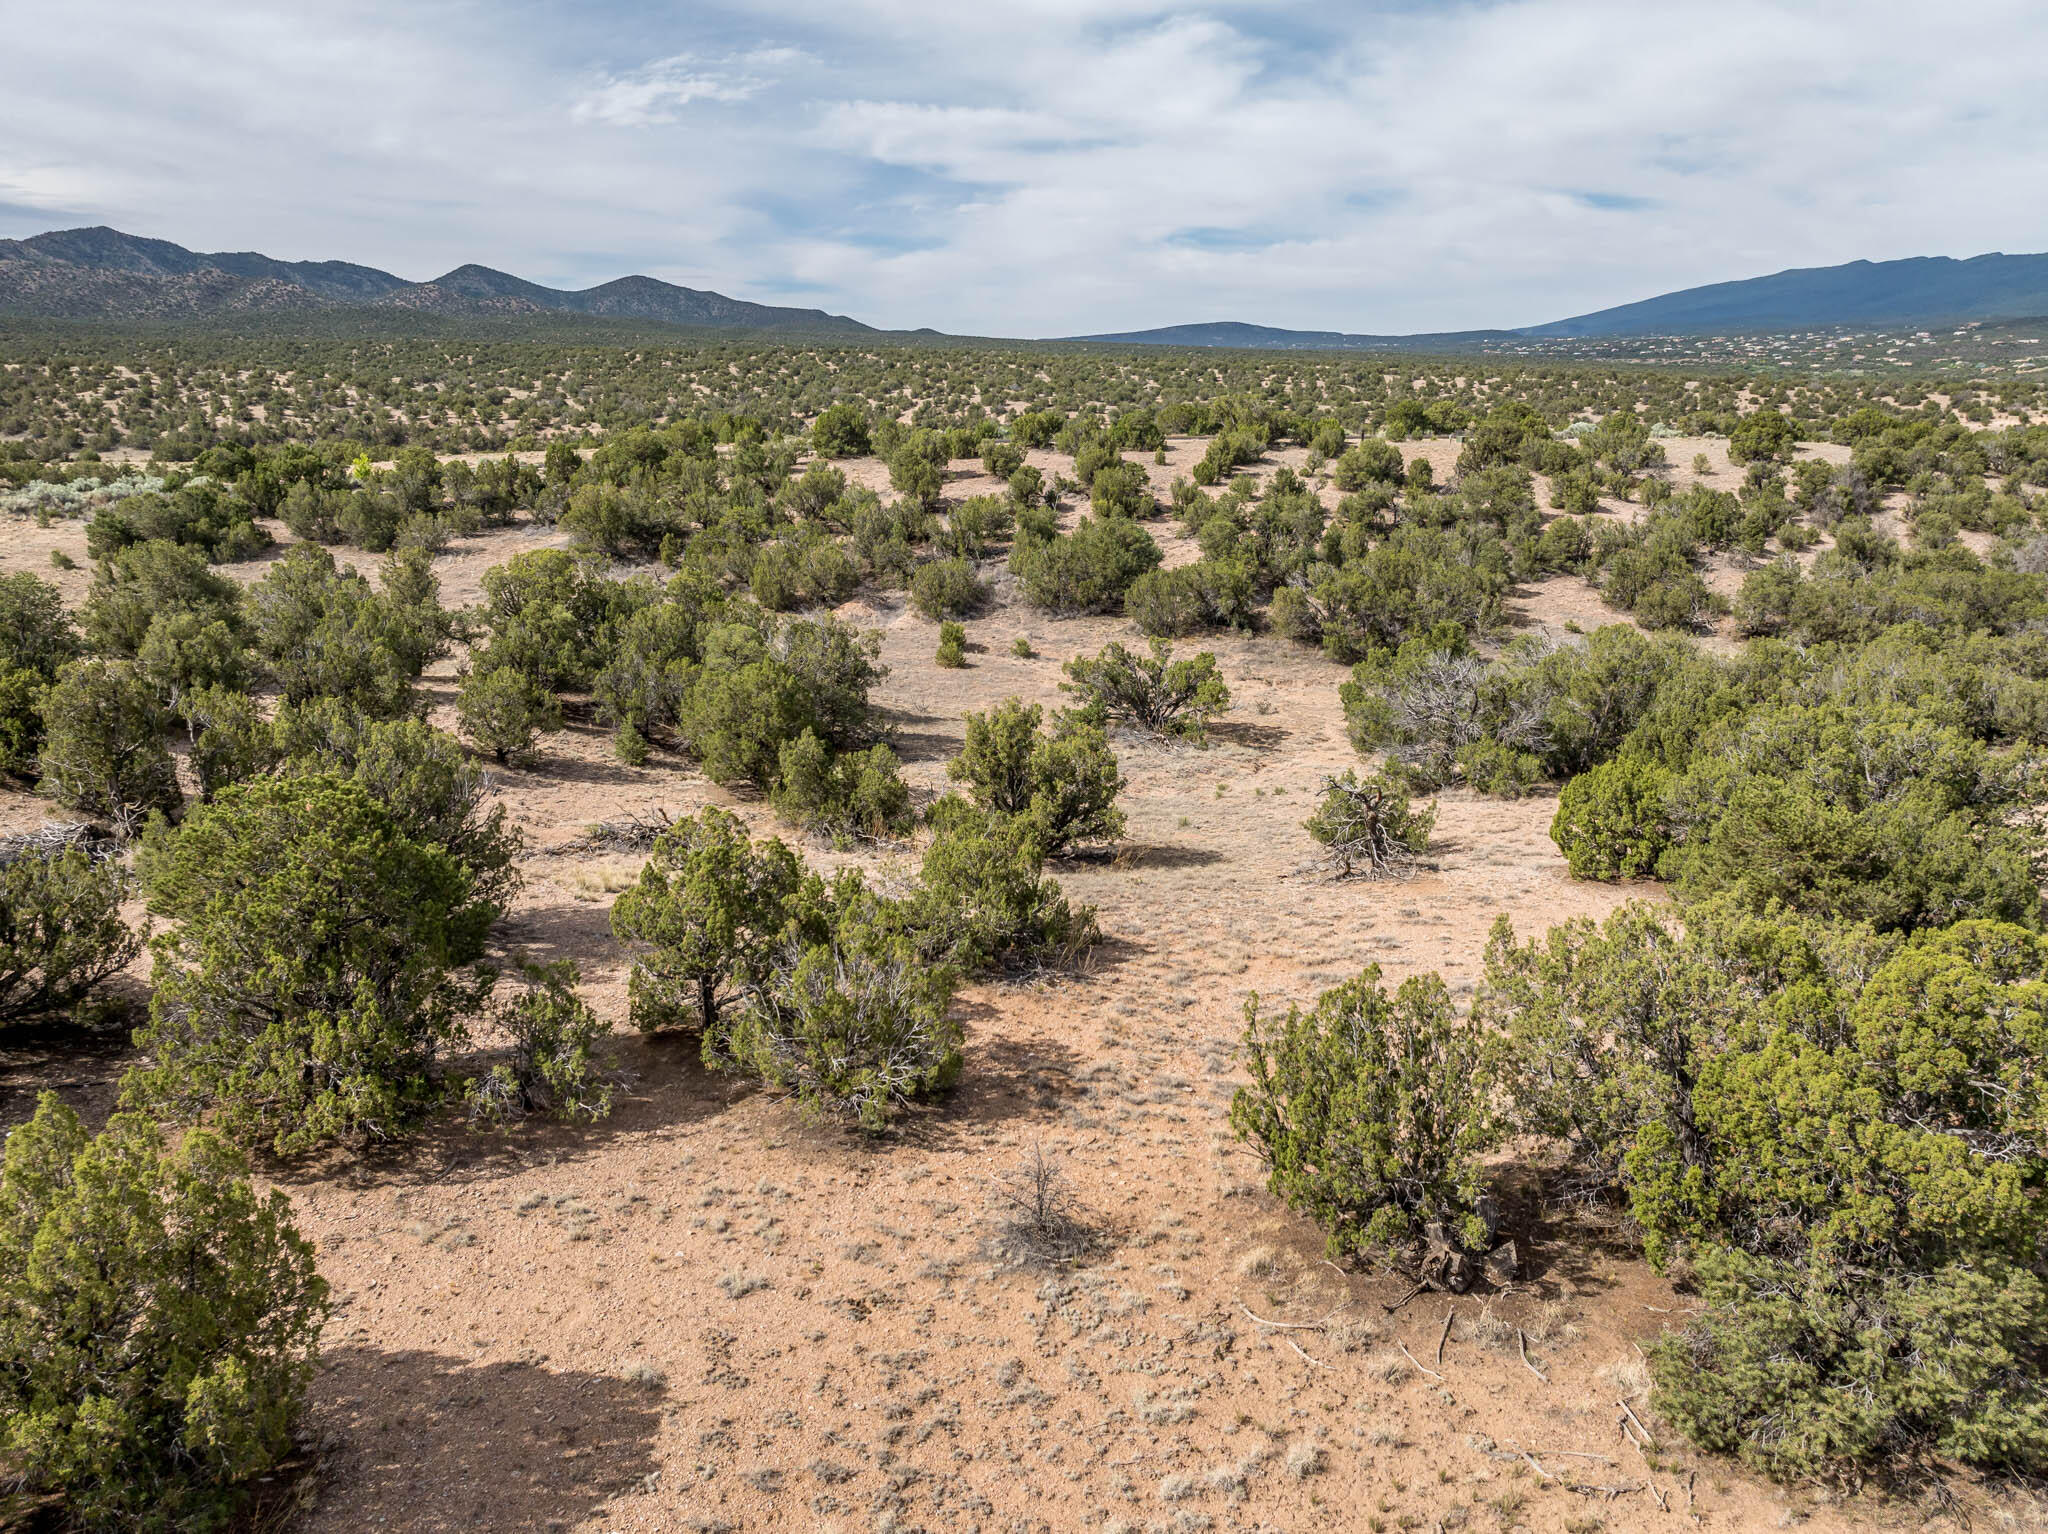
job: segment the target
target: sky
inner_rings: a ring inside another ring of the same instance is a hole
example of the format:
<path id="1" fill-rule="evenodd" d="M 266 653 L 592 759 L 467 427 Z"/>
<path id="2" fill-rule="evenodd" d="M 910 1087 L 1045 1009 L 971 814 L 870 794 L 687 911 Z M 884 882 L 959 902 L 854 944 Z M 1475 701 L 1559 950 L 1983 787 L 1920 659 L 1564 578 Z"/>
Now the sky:
<path id="1" fill-rule="evenodd" d="M 326 0 L 319 6 L 216 0 L 70 0 L 10 7 L 7 85 L 0 93 L 0 237 L 97 223 L 202 249 L 356 261 L 420 281 L 472 260 L 555 286 L 582 287 L 634 272 L 761 302 L 817 307 L 882 326 L 1001 336 L 1055 336 L 1214 320 L 1387 334 L 1533 324 L 1703 283 L 1848 260 L 2048 250 L 2042 147 L 2048 140 L 2048 8 L 2035 0 L 1981 0 L 1968 8 L 1891 0 L 1273 4 L 1167 7 L 1141 0 L 853 0 L 729 5 L 534 0 Z"/>

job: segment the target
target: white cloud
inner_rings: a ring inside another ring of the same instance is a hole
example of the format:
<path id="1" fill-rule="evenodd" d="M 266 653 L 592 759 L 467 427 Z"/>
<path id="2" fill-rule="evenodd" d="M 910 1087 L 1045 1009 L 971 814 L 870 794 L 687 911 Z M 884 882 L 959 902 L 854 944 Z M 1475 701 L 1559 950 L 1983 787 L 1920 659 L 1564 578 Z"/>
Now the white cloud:
<path id="1" fill-rule="evenodd" d="M 571 119 L 620 127 L 639 127 L 677 122 L 681 109 L 695 101 L 734 103 L 752 98 L 771 83 L 772 72 L 802 58 L 798 51 L 785 48 L 766 48 L 713 61 L 686 53 L 660 59 L 588 89 L 571 103 Z"/>
<path id="2" fill-rule="evenodd" d="M 1964 46 L 1950 17 L 1911 1 L 1503 0 L 1489 5 L 1350 7 L 1273 3 L 1187 11 L 1150 0 L 1044 0 L 998 8 L 929 0 L 757 0 L 743 10 L 535 0 L 520 28 L 480 29 L 476 0 L 342 0 L 314 11 L 229 0 L 197 9 L 77 0 L 28 13 L 12 35 L 10 89 L 0 100 L 0 204 L 58 208 L 195 246 L 362 260 L 420 277 L 475 259 L 543 281 L 586 284 L 634 270 L 756 299 L 816 304 L 878 323 L 990 334 L 1060 334 L 1210 318 L 1377 332 L 1536 322 L 1689 284 L 1854 258 L 2048 248 L 2048 208 L 2032 196 L 2048 112 L 2032 61 L 2048 51 L 2048 11 L 2021 0 L 1983 0 Z M 0 208 L 10 234 L 34 233 L 31 213 Z"/>

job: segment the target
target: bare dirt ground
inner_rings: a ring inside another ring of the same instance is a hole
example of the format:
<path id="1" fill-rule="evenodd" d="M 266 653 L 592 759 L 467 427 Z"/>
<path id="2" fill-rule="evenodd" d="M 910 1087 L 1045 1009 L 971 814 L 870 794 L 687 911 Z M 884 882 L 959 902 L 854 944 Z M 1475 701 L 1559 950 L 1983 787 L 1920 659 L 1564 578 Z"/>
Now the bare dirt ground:
<path id="1" fill-rule="evenodd" d="M 1554 802 L 1444 795 L 1429 869 L 1404 884 L 1329 884 L 1309 870 L 1303 821 L 1323 775 L 1354 763 L 1337 696 L 1343 668 L 1269 638 L 1213 641 L 1236 706 L 1205 749 L 1120 739 L 1129 838 L 1115 859 L 1054 866 L 1070 897 L 1096 905 L 1107 940 L 1079 975 L 966 990 L 968 1068 L 953 1098 L 878 1145 L 800 1119 L 789 1103 L 706 1074 L 689 1043 L 623 1032 L 625 963 L 606 921 L 638 858 L 552 854 L 592 820 L 725 803 L 768 834 L 771 815 L 667 759 L 627 768 L 595 728 L 571 726 L 496 787 L 533 844 L 503 947 L 578 961 L 592 1004 L 621 1023 L 614 1061 L 629 1083 L 614 1117 L 591 1128 L 531 1127 L 500 1139 L 446 1125 L 400 1155 L 275 1168 L 338 1299 L 310 1412 L 309 1530 L 1160 1530 L 1671 1530 L 1943 1524 L 1920 1507 L 1783 1489 L 1673 1446 L 1643 1457 L 1616 1426 L 1624 1403 L 1651 1420 L 1640 1350 L 1688 1301 L 1599 1229 L 1546 1215 L 1525 1168 L 1503 1167 L 1508 1224 L 1530 1261 L 1511 1293 L 1402 1298 L 1402 1281 L 1335 1269 L 1313 1227 L 1275 1202 L 1227 1126 L 1246 994 L 1300 1001 L 1376 962 L 1390 983 L 1435 968 L 1468 999 L 1490 925 L 1505 914 L 1523 935 L 1657 891 L 1573 882 L 1546 834 Z M 938 669 L 935 627 L 889 601 L 842 610 L 881 631 L 890 676 L 879 691 L 913 784 L 939 792 L 966 713 L 1014 694 L 1057 706 L 1061 662 L 1130 632 L 1113 620 L 1057 621 L 1007 604 L 969 625 L 970 666 Z M 991 1184 L 1036 1146 L 1060 1162 L 1106 1238 L 1087 1266 L 1051 1274 L 1008 1268 L 991 1255 Z M 9 1045 L 0 1118 L 18 1120 L 39 1082 L 103 1113 L 125 1052 L 34 1038 Z M 482 570 L 554 534 L 519 528 L 466 541 L 439 560 L 445 603 L 475 601 Z M 1615 621 L 1580 582 L 1546 582 L 1515 604 L 1530 625 Z M 47 568 L 52 545 L 84 557 L 79 526 L 0 526 L 0 568 Z M 452 724 L 453 658 L 428 676 L 437 723 Z M 39 801 L 0 794 L 0 831 L 39 820 Z M 912 874 L 909 852 L 865 859 L 882 878 Z M 1994 1511 L 2012 1527 L 2039 1514 L 2002 1493 Z M 1174 444 L 1166 477 L 1198 456 L 1199 444 Z"/>

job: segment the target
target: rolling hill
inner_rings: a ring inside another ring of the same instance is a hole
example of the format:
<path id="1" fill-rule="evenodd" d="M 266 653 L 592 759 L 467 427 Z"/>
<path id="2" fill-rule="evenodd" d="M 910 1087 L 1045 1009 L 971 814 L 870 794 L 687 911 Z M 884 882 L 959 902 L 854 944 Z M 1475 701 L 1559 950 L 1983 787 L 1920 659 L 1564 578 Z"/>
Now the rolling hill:
<path id="1" fill-rule="evenodd" d="M 168 242 L 97 227 L 48 233 L 21 240 L 0 240 L 0 314 L 72 319 L 175 321 L 244 314 L 284 314 L 348 309 L 413 311 L 452 317 L 560 314 L 634 320 L 689 328 L 853 336 L 875 334 L 870 326 L 822 311 L 757 304 L 633 275 L 581 291 L 554 290 L 480 265 L 467 264 L 431 281 L 415 283 L 373 268 L 341 262 L 288 262 L 251 252 L 202 254 Z"/>
<path id="2" fill-rule="evenodd" d="M 1778 332 L 1841 328 L 1899 329 L 1914 326 L 2048 316 L 2048 254 L 2017 255 L 1989 254 L 1964 260 L 1930 257 L 1789 270 L 1768 276 L 1702 286 L 1536 326 L 1517 329 L 1400 336 L 1288 330 L 1231 322 L 1202 323 L 1070 338 L 1094 342 L 1215 347 L 1365 349 L 1446 348 L 1512 338 L 1573 339 Z"/>
<path id="3" fill-rule="evenodd" d="M 426 316 L 438 321 L 554 316 L 731 332 L 769 332 L 850 338 L 885 334 L 849 318 L 818 310 L 763 305 L 634 275 L 578 291 L 555 290 L 482 265 L 466 264 L 427 282 L 411 282 L 379 269 L 337 261 L 284 261 L 253 252 L 196 252 L 169 242 L 95 226 L 0 242 L 0 315 L 83 320 L 170 323 L 295 315 Z M 1068 337 L 1073 342 L 1243 349 L 1457 351 L 1519 340 L 1558 341 L 1903 328 L 2048 316 L 2048 255 L 1988 254 L 1964 260 L 1932 257 L 1803 269 L 1696 287 L 1531 327 L 1398 335 L 1284 329 L 1228 320 Z"/>

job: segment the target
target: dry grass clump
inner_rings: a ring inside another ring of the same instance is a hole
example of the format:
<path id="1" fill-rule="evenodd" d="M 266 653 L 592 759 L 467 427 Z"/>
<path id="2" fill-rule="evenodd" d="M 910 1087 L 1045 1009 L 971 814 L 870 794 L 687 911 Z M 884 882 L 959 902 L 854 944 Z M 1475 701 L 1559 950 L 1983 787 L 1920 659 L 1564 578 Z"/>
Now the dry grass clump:
<path id="1" fill-rule="evenodd" d="M 1358 1318 L 1333 1321 L 1326 1327 L 1325 1340 L 1330 1347 L 1342 1352 L 1358 1352 L 1378 1342 L 1383 1335 L 1381 1327 L 1370 1319 Z"/>
<path id="2" fill-rule="evenodd" d="M 1263 1279 L 1277 1275 L 1280 1269 L 1279 1257 L 1275 1249 L 1268 1245 L 1261 1244 L 1248 1249 L 1240 1258 L 1237 1264 L 1237 1272 L 1242 1277 Z"/>
<path id="3" fill-rule="evenodd" d="M 1544 1305 L 1522 1325 L 1522 1329 L 1530 1341 L 1558 1345 L 1577 1340 L 1581 1334 L 1579 1328 L 1571 1321 L 1569 1308 L 1561 1302 L 1553 1301 Z"/>
<path id="4" fill-rule="evenodd" d="M 1483 1347 L 1497 1351 L 1511 1351 L 1517 1346 L 1517 1328 L 1496 1314 L 1488 1307 L 1483 1307 L 1478 1317 L 1471 1322 L 1467 1331 L 1468 1338 Z"/>
<path id="5" fill-rule="evenodd" d="M 1368 1377 L 1390 1385 L 1402 1383 L 1412 1377 L 1414 1372 L 1413 1365 L 1399 1350 L 1390 1348 L 1377 1351 L 1365 1360 L 1364 1367 Z"/>
<path id="6" fill-rule="evenodd" d="M 1598 1371 L 1599 1377 L 1613 1386 L 1617 1394 L 1628 1399 L 1639 1399 L 1647 1395 L 1651 1385 L 1651 1376 L 1646 1362 L 1640 1356 L 1630 1355 L 1604 1366 Z"/>
<path id="7" fill-rule="evenodd" d="M 1100 1243 L 1103 1237 L 1072 1190 L 1062 1167 L 1045 1153 L 1042 1146 L 1036 1145 L 1018 1166 L 995 1182 L 992 1195 L 1000 1216 L 993 1245 L 1001 1259 L 1024 1267 L 1049 1267 L 1070 1264 L 1088 1256 Z"/>
<path id="8" fill-rule="evenodd" d="M 1298 1481 L 1320 1474 L 1327 1466 L 1327 1456 L 1322 1448 L 1306 1441 L 1298 1441 L 1288 1451 L 1282 1463 L 1289 1476 Z"/>
<path id="9" fill-rule="evenodd" d="M 1159 1396 L 1154 1396 L 1142 1391 L 1136 1393 L 1134 1400 L 1140 1420 L 1151 1426 L 1173 1426 L 1189 1422 L 1194 1417 L 1193 1393 L 1184 1389 L 1178 1389 Z"/>

